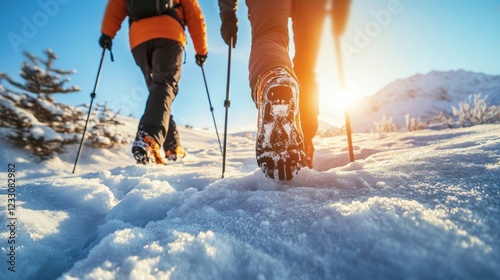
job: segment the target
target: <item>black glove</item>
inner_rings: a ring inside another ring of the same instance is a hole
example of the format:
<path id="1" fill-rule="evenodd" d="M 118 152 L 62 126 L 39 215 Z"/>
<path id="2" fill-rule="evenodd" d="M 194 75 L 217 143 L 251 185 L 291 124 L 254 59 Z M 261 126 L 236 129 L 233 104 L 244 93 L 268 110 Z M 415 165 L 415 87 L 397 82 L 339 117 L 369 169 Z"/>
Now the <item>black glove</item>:
<path id="1" fill-rule="evenodd" d="M 195 56 L 196 62 L 197 65 L 201 67 L 203 66 L 207 58 L 207 55 L 196 54 Z"/>
<path id="2" fill-rule="evenodd" d="M 231 11 L 233 12 L 226 12 L 222 15 L 221 16 L 222 22 L 221 29 L 221 33 L 222 37 L 227 45 L 230 45 L 231 39 L 232 38 L 233 38 L 233 42 L 232 47 L 234 48 L 236 44 L 237 38 L 238 27 L 237 24 L 238 22 L 235 11 Z"/>
<path id="3" fill-rule="evenodd" d="M 104 34 L 102 34 L 99 40 L 99 44 L 102 48 L 106 48 L 110 50 L 111 50 L 112 44 L 112 40 L 108 35 Z"/>
<path id="4" fill-rule="evenodd" d="M 334 0 L 333 3 L 331 11 L 332 13 L 333 21 L 332 19 L 333 25 L 333 31 L 335 36 L 339 36 L 343 34 L 344 33 L 347 21 L 350 8 L 350 0 Z"/>

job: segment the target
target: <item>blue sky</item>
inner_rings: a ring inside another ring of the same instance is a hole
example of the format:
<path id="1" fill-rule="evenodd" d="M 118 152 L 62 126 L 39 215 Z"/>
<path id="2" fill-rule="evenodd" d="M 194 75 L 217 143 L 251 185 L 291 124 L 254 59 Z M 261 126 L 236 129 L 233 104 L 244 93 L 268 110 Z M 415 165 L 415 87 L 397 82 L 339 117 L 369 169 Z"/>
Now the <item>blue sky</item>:
<path id="1" fill-rule="evenodd" d="M 317 70 L 320 86 L 321 112 L 327 119 L 337 118 L 343 114 L 341 104 L 346 103 L 345 96 L 358 98 L 375 93 L 390 82 L 419 73 L 424 74 L 434 70 L 446 71 L 461 69 L 495 75 L 500 75 L 500 0 L 483 0 L 479 1 L 459 0 L 422 1 L 412 0 L 353 0 L 350 19 L 342 43 L 347 95 L 339 92 L 332 39 L 326 29 Z M 27 2 L 14 0 L 3 0 L 0 4 L 1 11 L 0 70 L 19 80 L 18 72 L 25 59 L 21 52 L 25 50 L 40 56 L 44 49 L 51 48 L 59 57 L 55 64 L 56 68 L 77 70 L 69 85 L 78 85 L 82 90 L 77 93 L 54 96 L 58 101 L 74 105 L 87 103 L 95 81 L 101 50 L 97 43 L 103 14 L 107 1 L 45 0 Z M 111 62 L 107 53 L 95 102 L 108 104 L 123 113 L 141 117 L 148 94 L 140 70 L 134 63 L 128 44 L 128 24 L 126 20 L 113 43 L 115 62 Z M 233 50 L 231 81 L 231 106 L 229 112 L 229 131 L 256 129 L 256 109 L 251 100 L 247 79 L 247 65 L 250 48 L 250 31 L 244 1 L 240 1 L 239 17 L 240 21 L 237 48 Z M 172 107 L 173 114 L 178 124 L 185 124 L 212 129 L 213 123 L 200 69 L 195 63 L 192 43 L 190 39 L 186 49 L 186 62 L 183 69 L 179 94 Z M 208 32 L 209 54 L 205 70 L 218 127 L 222 131 L 225 109 L 223 105 L 226 94 L 227 54 L 228 50 L 219 33 L 220 22 L 216 0 L 199 0 L 206 18 Z"/>

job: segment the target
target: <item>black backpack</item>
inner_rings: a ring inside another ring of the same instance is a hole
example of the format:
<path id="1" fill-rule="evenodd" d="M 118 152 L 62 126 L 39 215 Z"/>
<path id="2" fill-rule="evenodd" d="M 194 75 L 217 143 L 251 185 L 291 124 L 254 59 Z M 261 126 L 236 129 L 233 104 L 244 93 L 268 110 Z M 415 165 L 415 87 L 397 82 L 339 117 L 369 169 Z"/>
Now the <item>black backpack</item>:
<path id="1" fill-rule="evenodd" d="M 176 13 L 175 8 L 180 7 L 180 4 L 174 6 L 173 0 L 127 0 L 127 10 L 129 18 L 129 22 L 131 23 L 140 19 L 152 17 L 160 15 L 169 15 L 173 17 L 184 27 L 184 24 L 180 20 Z"/>

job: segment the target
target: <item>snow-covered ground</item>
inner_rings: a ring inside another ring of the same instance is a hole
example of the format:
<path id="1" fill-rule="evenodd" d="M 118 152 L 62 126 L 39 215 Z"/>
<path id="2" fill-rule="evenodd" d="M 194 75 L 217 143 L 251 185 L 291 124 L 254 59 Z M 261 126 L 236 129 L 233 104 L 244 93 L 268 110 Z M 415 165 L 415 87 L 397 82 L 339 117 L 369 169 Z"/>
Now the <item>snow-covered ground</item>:
<path id="1" fill-rule="evenodd" d="M 222 160 L 216 136 L 208 131 L 180 128 L 182 140 L 189 153 L 184 160 L 163 166 L 145 166 L 133 164 L 129 146 L 107 150 L 98 150 L 85 147 L 75 174 L 71 173 L 77 147 L 57 159 L 42 163 L 1 139 L 0 158 L 4 183 L 0 194 L 1 234 L 0 279 L 404 279 L 500 279 L 500 125 L 483 125 L 465 129 L 386 134 L 353 134 L 356 162 L 348 163 L 345 136 L 316 139 L 315 170 L 304 169 L 289 183 L 279 183 L 265 178 L 255 164 L 253 139 L 235 136 L 229 137 L 225 178 L 221 179 Z M 15 211 L 8 213 L 8 166 L 15 163 Z M 15 240 L 15 272 L 9 271 L 12 251 L 8 240 Z M 8 225 L 15 221 L 14 237 Z"/>

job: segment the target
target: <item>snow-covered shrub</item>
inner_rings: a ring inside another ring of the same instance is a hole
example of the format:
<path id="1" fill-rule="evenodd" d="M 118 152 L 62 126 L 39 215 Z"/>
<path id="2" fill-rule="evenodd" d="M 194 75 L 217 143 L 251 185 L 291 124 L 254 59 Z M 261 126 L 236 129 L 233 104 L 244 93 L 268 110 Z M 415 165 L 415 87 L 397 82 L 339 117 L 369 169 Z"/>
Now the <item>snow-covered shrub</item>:
<path id="1" fill-rule="evenodd" d="M 0 88 L 0 128 L 2 128 L 2 136 L 19 147 L 31 151 L 42 160 L 51 158 L 64 151 L 66 145 L 79 143 L 83 132 L 89 106 L 83 109 L 58 103 L 51 99 L 39 98 L 34 98 L 25 94 L 15 94 Z M 124 135 L 122 128 L 124 124 L 118 120 L 118 113 L 114 113 L 107 105 L 95 104 L 92 109 L 86 133 L 86 145 L 101 148 L 109 148 L 130 142 L 130 135 Z"/>
<path id="2" fill-rule="evenodd" d="M 387 119 L 385 115 L 383 115 L 382 120 L 378 122 L 376 120 L 374 123 L 376 133 L 377 132 L 393 132 L 397 131 L 397 127 L 396 126 L 393 122 L 392 117 Z"/>
<path id="3" fill-rule="evenodd" d="M 427 127 L 427 123 L 421 121 L 419 117 L 415 118 L 410 117 L 409 113 L 408 115 L 407 113 L 405 116 L 405 123 L 406 131 L 413 131 L 425 129 Z"/>
<path id="4" fill-rule="evenodd" d="M 106 103 L 102 105 L 98 104 L 92 109 L 95 110 L 94 117 L 92 121 L 92 127 L 88 130 L 87 137 L 87 144 L 93 147 L 100 148 L 109 148 L 128 143 L 130 137 L 127 135 L 123 135 L 120 131 L 119 126 L 124 125 L 117 118 L 120 112 L 113 112 Z"/>
<path id="5" fill-rule="evenodd" d="M 25 94 L 21 95 L 16 95 L 0 88 L 0 126 L 2 128 L 2 136 L 19 147 L 31 151 L 42 160 L 48 159 L 63 151 L 63 145 L 74 143 L 78 140 L 74 136 L 64 140 L 57 132 L 51 121 L 54 118 L 51 111 L 44 109 L 42 104 L 39 103 L 40 100 L 31 97 Z"/>
<path id="6" fill-rule="evenodd" d="M 79 143 L 84 129 L 88 110 L 88 105 L 84 111 L 80 108 L 58 103 L 49 95 L 55 93 L 68 93 L 80 90 L 75 86 L 68 88 L 62 87 L 70 78 L 63 79 L 59 76 L 73 74 L 75 72 L 53 69 L 53 62 L 57 58 L 51 50 L 46 50 L 47 60 L 41 60 L 25 51 L 25 55 L 32 63 L 25 62 L 21 71 L 21 77 L 26 80 L 23 84 L 14 81 L 4 73 L 0 73 L 0 83 L 4 79 L 12 85 L 26 92 L 24 93 L 17 93 L 7 90 L 0 84 L 0 135 L 18 147 L 31 151 L 42 160 L 51 158 L 64 151 L 66 145 Z M 108 148 L 123 144 L 130 140 L 130 135 L 123 135 L 123 129 L 118 129 L 124 124 L 118 121 L 118 113 L 114 113 L 107 105 L 96 104 L 92 109 L 86 133 L 87 140 L 85 144 L 93 147 Z M 45 66 L 45 70 L 41 68 L 40 64 Z"/>
<path id="7" fill-rule="evenodd" d="M 430 120 L 429 121 L 429 127 L 436 129 L 453 128 L 457 126 L 455 121 L 453 117 L 449 112 L 443 111 L 437 111 L 435 116 Z"/>
<path id="8" fill-rule="evenodd" d="M 487 96 L 483 97 L 480 93 L 478 94 L 469 95 L 468 99 L 463 101 L 459 102 L 457 107 L 452 106 L 452 112 L 455 117 L 457 117 L 462 127 L 466 127 L 488 123 L 495 123 L 500 122 L 500 107 L 495 105 L 490 106 L 487 102 Z"/>

